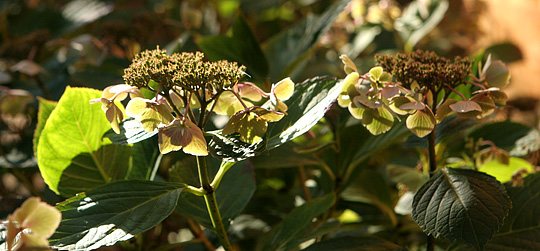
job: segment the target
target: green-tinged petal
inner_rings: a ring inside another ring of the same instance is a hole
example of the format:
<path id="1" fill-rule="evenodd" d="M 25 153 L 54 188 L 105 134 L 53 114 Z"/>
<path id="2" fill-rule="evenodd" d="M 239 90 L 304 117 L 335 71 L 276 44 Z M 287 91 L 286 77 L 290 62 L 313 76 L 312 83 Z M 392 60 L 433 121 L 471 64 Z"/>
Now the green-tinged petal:
<path id="1" fill-rule="evenodd" d="M 392 111 L 397 114 L 402 115 L 408 114 L 411 111 L 400 109 L 401 106 L 407 103 L 409 103 L 414 101 L 414 99 L 408 97 L 402 96 L 398 96 L 400 97 L 396 97 L 392 98 L 391 102 L 389 106 Z"/>
<path id="2" fill-rule="evenodd" d="M 138 118 L 146 111 L 148 107 L 148 102 L 151 101 L 146 99 L 140 98 L 134 98 L 129 101 L 129 102 L 126 107 L 126 114 L 130 117 Z"/>
<path id="3" fill-rule="evenodd" d="M 294 91 L 294 82 L 289 78 L 285 78 L 276 84 L 272 86 L 271 94 L 272 93 L 279 100 L 285 101 L 291 97 Z"/>
<path id="4" fill-rule="evenodd" d="M 182 129 L 178 120 L 176 120 L 168 126 L 159 128 L 158 135 L 158 144 L 160 152 L 164 154 L 168 153 L 172 151 L 179 151 L 182 147 Z"/>
<path id="5" fill-rule="evenodd" d="M 46 237 L 32 233 L 24 233 L 24 231 L 21 235 L 21 238 L 19 242 L 17 249 L 24 250 L 40 250 L 42 249 L 47 250 L 49 245 L 49 243 Z"/>
<path id="6" fill-rule="evenodd" d="M 248 114 L 242 122 L 239 127 L 240 139 L 244 142 L 251 144 L 255 144 L 261 140 L 266 132 L 268 126 L 267 122 L 259 117 L 254 116 L 254 114 Z"/>
<path id="7" fill-rule="evenodd" d="M 358 70 L 354 63 L 349 57 L 344 54 L 340 56 L 340 58 L 342 61 L 344 65 L 344 70 L 346 74 L 350 74 L 353 72 L 358 72 Z"/>
<path id="8" fill-rule="evenodd" d="M 228 135 L 239 131 L 240 126 L 243 119 L 247 114 L 248 112 L 244 110 L 236 113 L 232 116 L 230 118 L 228 122 L 223 129 L 222 132 L 224 135 Z"/>
<path id="9" fill-rule="evenodd" d="M 436 124 L 436 120 L 435 117 L 430 109 L 426 107 L 426 109 L 422 110 L 418 110 L 413 114 L 409 116 L 406 121 L 407 128 L 417 136 L 419 137 L 423 137 L 427 135 L 432 132 Z"/>
<path id="10" fill-rule="evenodd" d="M 488 93 L 481 93 L 474 95 L 470 100 L 477 103 L 481 108 L 481 112 L 480 117 L 484 117 L 489 115 L 494 112 L 494 111 L 497 107 L 495 103 Z"/>
<path id="11" fill-rule="evenodd" d="M 365 109 L 357 107 L 353 102 L 350 102 L 348 106 L 348 109 L 352 116 L 357 119 L 362 119 L 363 114 Z"/>
<path id="12" fill-rule="evenodd" d="M 443 119 L 453 112 L 451 108 L 450 109 L 450 105 L 454 104 L 459 101 L 452 99 L 447 99 L 445 102 L 438 107 L 437 112 L 435 115 L 437 122 L 438 123 L 442 122 Z"/>
<path id="13" fill-rule="evenodd" d="M 358 83 L 359 75 L 357 72 L 353 72 L 349 74 L 348 74 L 344 80 L 343 79 L 344 83 L 340 92 L 340 94 L 345 95 L 349 92 L 348 91 L 349 87 L 353 86 L 353 87 Z"/>
<path id="14" fill-rule="evenodd" d="M 374 81 L 379 81 L 381 76 L 382 76 L 383 72 L 384 72 L 382 67 L 378 66 L 370 69 L 369 74 L 370 74 L 370 78 Z"/>
<path id="15" fill-rule="evenodd" d="M 50 205 L 46 203 L 41 201 L 38 197 L 31 197 L 24 202 L 21 207 L 16 210 L 13 215 L 13 220 L 19 222 L 20 228 L 27 229 L 31 229 L 34 234 L 45 237 L 45 239 L 51 236 L 59 225 L 61 218 L 61 213 L 57 209 Z"/>
<path id="16" fill-rule="evenodd" d="M 218 99 L 213 111 L 220 115 L 224 115 L 231 116 L 236 113 L 244 109 L 245 108 L 242 104 L 234 94 L 230 92 L 225 92 L 220 95 L 219 99 Z M 248 107 L 252 106 L 254 105 L 250 102 L 245 100 L 243 100 L 244 104 Z"/>
<path id="17" fill-rule="evenodd" d="M 256 107 L 252 109 L 251 108 L 250 112 L 257 115 L 260 118 L 268 122 L 276 122 L 282 119 L 284 115 L 284 114 L 268 110 L 261 107 Z"/>
<path id="18" fill-rule="evenodd" d="M 496 61 L 492 61 L 490 65 L 486 65 L 487 67 L 483 72 L 485 79 L 485 83 L 490 87 L 504 88 L 509 84 L 511 76 L 509 69 L 502 61 L 498 60 Z"/>
<path id="19" fill-rule="evenodd" d="M 237 84 L 238 91 L 241 97 L 256 102 L 260 101 L 262 99 L 262 95 L 261 94 L 263 91 L 253 84 L 250 84 L 241 83 Z"/>
<path id="20" fill-rule="evenodd" d="M 399 109 L 404 110 L 422 110 L 426 108 L 426 106 L 425 104 L 421 102 L 413 101 L 414 102 L 409 102 L 401 105 L 400 107 L 399 105 Z"/>
<path id="21" fill-rule="evenodd" d="M 384 107 L 379 107 L 379 108 L 372 110 L 366 110 L 363 117 L 367 117 L 366 116 L 367 111 L 370 111 L 371 115 L 373 115 L 369 124 L 366 125 L 366 128 L 374 135 L 378 135 L 382 133 L 386 132 L 391 129 L 394 121 L 393 115 Z"/>

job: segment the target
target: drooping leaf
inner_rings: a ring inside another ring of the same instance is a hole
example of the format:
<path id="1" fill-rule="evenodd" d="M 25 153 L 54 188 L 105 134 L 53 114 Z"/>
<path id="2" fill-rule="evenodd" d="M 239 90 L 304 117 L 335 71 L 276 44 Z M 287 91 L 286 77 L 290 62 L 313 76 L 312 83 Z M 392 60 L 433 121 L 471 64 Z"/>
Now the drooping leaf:
<path id="1" fill-rule="evenodd" d="M 469 244 L 478 249 L 482 249 L 498 230 L 511 207 L 511 202 L 503 186 L 493 177 L 480 172 L 462 169 L 443 168 L 437 171 L 433 176 L 416 194 L 413 201 L 412 217 L 428 234 L 437 237 L 442 237 L 452 241 Z"/>
<path id="2" fill-rule="evenodd" d="M 376 251 L 399 250 L 406 250 L 398 245 L 389 241 L 377 237 L 371 236 L 343 236 L 329 239 L 319 242 L 315 243 L 306 248 L 302 250 L 307 251 L 315 251 L 338 250 L 344 250 L 367 251 Z"/>
<path id="3" fill-rule="evenodd" d="M 247 67 L 247 73 L 258 80 L 264 80 L 268 75 L 268 62 L 253 33 L 241 14 L 238 14 L 231 28 L 232 36 L 226 36 L 222 35 L 216 36 L 208 36 L 203 38 L 198 41 L 198 45 L 209 59 L 213 61 L 222 60 L 227 60 L 236 62 Z"/>
<path id="4" fill-rule="evenodd" d="M 536 173 L 525 177 L 523 186 L 519 187 L 513 187 L 507 186 L 508 193 L 512 200 L 513 206 L 505 220 L 504 224 L 501 229 L 486 246 L 486 250 L 540 250 L 540 244 L 540 214 L 538 214 L 540 207 L 540 173 Z"/>
<path id="5" fill-rule="evenodd" d="M 90 190 L 96 187 L 115 180 L 123 179 L 128 168 L 130 152 L 130 147 L 126 146 L 113 145 L 107 140 L 102 140 L 101 136 L 111 127 L 99 106 L 90 105 L 87 101 L 102 96 L 100 91 L 84 88 L 72 88 L 68 87 L 49 117 L 41 134 L 37 149 L 38 164 L 43 177 L 50 189 L 62 195 L 69 197 L 81 192 Z"/>
<path id="6" fill-rule="evenodd" d="M 225 175 L 216 191 L 216 197 L 224 225 L 227 229 L 233 219 L 239 215 L 250 200 L 256 188 L 253 166 L 246 162 L 235 163 L 224 163 L 229 169 Z M 183 193 L 180 197 L 178 206 L 176 209 L 179 213 L 194 220 L 206 228 L 213 229 L 208 213 L 204 198 L 190 193 Z M 198 176 L 196 166 L 191 160 L 178 163 L 174 176 L 174 180 L 184 182 L 188 184 L 198 186 Z M 214 164 L 210 162 L 212 173 L 216 171 L 219 164 Z"/>
<path id="7" fill-rule="evenodd" d="M 84 249 L 91 250 L 103 246 L 112 245 L 116 242 L 126 240 L 155 226 L 167 217 L 175 209 L 180 194 L 183 189 L 184 184 L 144 181 L 117 181 L 78 195 L 56 206 L 62 213 L 62 221 L 57 231 L 51 238 L 51 245 L 55 248 L 62 250 Z"/>
<path id="8" fill-rule="evenodd" d="M 351 0 L 343 0 L 334 4 L 319 17 L 309 16 L 304 20 L 288 30 L 271 39 L 264 47 L 264 52 L 270 64 L 269 71 L 270 80 L 274 82 L 291 75 L 294 70 L 306 57 L 310 51 L 330 28 L 336 19 L 350 1 Z"/>
<path id="9" fill-rule="evenodd" d="M 277 147 L 282 144 L 299 136 L 306 132 L 321 119 L 329 108 L 335 101 L 339 94 L 343 83 L 331 78 L 323 77 L 316 77 L 318 78 L 309 79 L 295 87 L 295 92 L 285 103 L 289 108 L 286 115 L 279 121 L 274 123 L 270 123 L 267 131 L 268 139 L 267 149 L 271 149 Z"/>
<path id="10" fill-rule="evenodd" d="M 34 134 L 33 143 L 34 152 L 37 152 L 37 148 L 42 131 L 45 126 L 45 124 L 53 110 L 55 109 L 58 103 L 59 102 L 43 99 L 45 98 L 38 97 L 39 107 L 38 115 L 38 119 L 36 127 Z"/>
<path id="11" fill-rule="evenodd" d="M 300 237 L 307 231 L 314 218 L 320 215 L 327 210 L 334 204 L 335 198 L 335 194 L 328 194 L 326 196 L 314 199 L 297 208 L 293 209 L 278 226 L 271 231 L 263 246 L 263 250 L 278 250 L 287 247 L 293 247 L 299 244 L 297 239 Z"/>

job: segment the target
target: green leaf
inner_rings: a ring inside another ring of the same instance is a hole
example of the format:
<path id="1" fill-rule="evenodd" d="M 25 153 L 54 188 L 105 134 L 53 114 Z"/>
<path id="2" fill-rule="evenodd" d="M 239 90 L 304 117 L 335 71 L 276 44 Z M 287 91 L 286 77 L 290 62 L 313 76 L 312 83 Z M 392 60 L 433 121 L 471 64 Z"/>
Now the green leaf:
<path id="1" fill-rule="evenodd" d="M 535 129 L 531 129 L 526 135 L 522 137 L 515 141 L 515 145 L 512 150 L 509 151 L 510 155 L 515 156 L 523 156 L 540 149 L 540 133 L 539 131 Z"/>
<path id="2" fill-rule="evenodd" d="M 185 184 L 168 183 L 145 181 L 120 181 L 105 185 L 72 198 L 59 204 L 57 208 L 62 212 L 62 221 L 57 231 L 51 238 L 51 244 L 54 248 L 65 249 L 80 249 L 91 250 L 107 245 L 111 245 L 119 241 L 126 240 L 155 226 L 165 219 L 175 209 L 180 194 Z"/>
<path id="3" fill-rule="evenodd" d="M 279 121 L 274 123 L 270 123 L 267 130 L 268 140 L 267 148 L 272 149 L 305 133 L 320 120 L 339 95 L 343 81 L 338 82 L 337 80 L 325 77 L 319 77 L 307 80 L 295 87 L 295 92 L 285 103 L 289 108 L 286 115 Z"/>
<path id="4" fill-rule="evenodd" d="M 456 115 L 445 118 L 442 122 L 437 125 L 435 134 L 436 140 L 436 144 L 455 135 L 472 127 L 477 123 L 477 119 L 472 119 L 462 118 Z M 422 147 L 427 148 L 427 137 L 421 138 L 415 135 L 411 135 L 405 143 L 405 146 L 410 147 Z"/>
<path id="5" fill-rule="evenodd" d="M 518 140 L 528 135 L 533 129 L 522 124 L 514 122 L 506 121 L 502 121 L 488 124 L 475 128 L 468 136 L 476 140 L 482 139 L 492 141 L 497 147 L 509 150 L 515 145 Z"/>
<path id="6" fill-rule="evenodd" d="M 198 45 L 209 59 L 213 61 L 224 60 L 234 61 L 247 67 L 247 73 L 254 77 L 256 80 L 264 80 L 268 75 L 268 62 L 253 33 L 240 13 L 236 18 L 231 29 L 233 33 L 231 37 L 222 35 L 218 36 L 208 36 L 203 38 L 198 41 Z"/>
<path id="7" fill-rule="evenodd" d="M 38 115 L 38 119 L 36 127 L 34 134 L 33 143 L 34 152 L 37 152 L 37 148 L 42 131 L 45 126 L 45 124 L 53 110 L 55 109 L 58 103 L 59 102 L 43 99 L 45 98 L 38 97 L 39 107 Z"/>
<path id="8" fill-rule="evenodd" d="M 253 166 L 247 162 L 239 162 L 230 168 L 225 175 L 216 191 L 216 197 L 225 228 L 227 228 L 234 219 L 239 215 L 250 200 L 254 193 L 256 188 Z M 178 207 L 175 209 L 181 214 L 196 221 L 200 224 L 209 229 L 213 229 L 208 213 L 206 205 L 203 197 L 194 195 L 190 193 L 183 193 L 180 197 Z M 196 166 L 193 162 L 192 158 L 179 163 L 171 175 L 173 180 L 184 182 L 191 185 L 199 186 L 197 170 Z M 211 170 L 217 170 L 217 164 L 210 162 Z"/>
<path id="9" fill-rule="evenodd" d="M 413 201 L 412 217 L 428 234 L 437 237 L 443 237 L 452 241 L 469 244 L 478 249 L 482 248 L 498 230 L 511 207 L 511 202 L 503 186 L 493 177 L 483 173 L 470 170 L 445 168 L 437 171 L 434 175 L 416 194 Z"/>
<path id="10" fill-rule="evenodd" d="M 133 144 L 131 151 L 131 166 L 126 176 L 126 179 L 131 180 L 149 180 L 153 168 L 157 158 L 160 153 L 159 150 L 157 137 L 150 138 L 151 139 Z"/>
<path id="11" fill-rule="evenodd" d="M 147 139 L 157 134 L 159 132 L 156 130 L 152 132 L 147 132 L 139 121 L 134 118 L 129 117 L 119 124 L 120 131 L 119 135 L 111 129 L 106 132 L 103 136 L 108 138 L 115 144 L 119 144 L 121 145 L 137 143 Z"/>
<path id="12" fill-rule="evenodd" d="M 536 173 L 528 176 L 524 179 L 524 185 L 520 187 L 507 187 L 508 193 L 512 200 L 513 207 L 506 218 L 504 224 L 501 229 L 486 246 L 486 250 L 540 250 L 540 217 L 539 210 L 540 212 L 540 173 Z"/>
<path id="13" fill-rule="evenodd" d="M 302 251 L 316 251 L 339 250 L 344 250 L 367 251 L 375 251 L 398 250 L 407 250 L 402 248 L 396 244 L 383 239 L 372 236 L 343 236 L 334 238 L 315 243 L 306 248 Z"/>
<path id="14" fill-rule="evenodd" d="M 336 19 L 350 1 L 351 0 L 342 0 L 333 5 L 319 17 L 309 16 L 304 20 L 291 28 L 271 39 L 264 47 L 264 51 L 270 65 L 269 71 L 270 79 L 273 83 L 290 75 L 294 70 L 302 61 L 306 59 L 311 50 L 331 27 Z"/>
<path id="15" fill-rule="evenodd" d="M 66 197 L 72 196 L 79 192 L 88 191 L 103 184 L 124 178 L 129 165 L 130 147 L 124 146 L 112 145 L 110 141 L 101 139 L 103 134 L 110 129 L 110 125 L 99 105 L 90 105 L 88 100 L 101 97 L 101 91 L 85 88 L 74 88 L 68 87 L 49 117 L 41 134 L 37 149 L 38 164 L 43 178 L 50 189 Z"/>
<path id="16" fill-rule="evenodd" d="M 313 165 L 318 165 L 321 163 L 315 157 L 309 154 L 303 154 L 299 153 L 296 149 L 297 145 L 292 142 L 289 142 L 279 147 L 271 150 L 266 154 L 262 154 L 250 159 L 250 160 L 256 168 L 274 168 L 293 167 Z"/>
<path id="17" fill-rule="evenodd" d="M 335 195 L 332 193 L 323 197 L 317 198 L 307 202 L 301 206 L 292 210 L 279 225 L 269 232 L 269 235 L 264 244 L 263 250 L 275 250 L 284 249 L 287 247 L 292 247 L 298 245 L 298 239 L 305 234 L 314 218 L 320 215 L 330 208 L 335 203 Z"/>
<path id="18" fill-rule="evenodd" d="M 510 157 L 508 165 L 498 162 L 500 161 L 493 160 L 481 166 L 480 166 L 478 170 L 484 172 L 489 175 L 494 176 L 499 182 L 503 183 L 507 182 L 511 180 L 516 171 L 523 169 L 527 170 L 528 173 L 534 173 L 534 167 L 527 161 L 523 159 L 515 157 Z"/>

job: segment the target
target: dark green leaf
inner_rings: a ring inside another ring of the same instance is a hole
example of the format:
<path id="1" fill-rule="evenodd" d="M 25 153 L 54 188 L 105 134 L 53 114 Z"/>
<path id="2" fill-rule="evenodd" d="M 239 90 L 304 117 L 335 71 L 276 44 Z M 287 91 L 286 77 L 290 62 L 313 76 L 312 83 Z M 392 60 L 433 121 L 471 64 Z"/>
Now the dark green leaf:
<path id="1" fill-rule="evenodd" d="M 314 218 L 320 215 L 330 208 L 335 203 L 335 196 L 333 193 L 323 197 L 317 198 L 307 202 L 303 205 L 297 208 L 293 209 L 281 223 L 269 233 L 269 235 L 264 244 L 263 250 L 277 250 L 298 245 L 298 240 L 308 229 Z"/>
<path id="2" fill-rule="evenodd" d="M 437 125 L 436 130 L 436 143 L 438 143 L 465 130 L 469 129 L 477 123 L 477 119 L 472 119 L 462 118 L 456 115 L 454 116 L 446 117 L 442 122 Z M 415 135 L 411 135 L 404 144 L 408 147 L 423 147 L 427 148 L 427 137 L 421 138 Z"/>
<path id="3" fill-rule="evenodd" d="M 256 188 L 253 166 L 247 162 L 240 162 L 231 167 L 227 172 L 223 178 L 220 185 L 216 191 L 216 197 L 222 218 L 226 227 L 239 215 L 250 200 Z M 207 228 L 213 229 L 208 213 L 206 205 L 203 197 L 197 196 L 190 193 L 183 193 L 180 197 L 179 205 L 176 209 L 179 213 L 196 221 Z M 192 185 L 198 186 L 198 176 L 196 166 L 192 161 L 188 159 L 177 166 L 173 179 Z M 218 168 L 213 168 L 210 170 L 215 170 Z"/>
<path id="4" fill-rule="evenodd" d="M 412 214 L 413 218 L 427 233 L 436 237 L 443 237 L 452 241 L 469 244 L 478 249 L 482 248 L 498 230 L 511 207 L 511 202 L 503 186 L 493 177 L 480 172 L 462 169 L 443 168 L 437 171 L 431 179 L 425 184 L 420 189 L 414 197 Z"/>
<path id="5" fill-rule="evenodd" d="M 511 149 L 516 143 L 516 141 L 524 137 L 532 131 L 533 129 L 522 124 L 508 121 L 504 121 L 502 122 L 498 122 L 487 124 L 477 128 L 468 135 L 470 137 L 476 140 L 480 139 L 492 141 L 497 147 L 507 149 Z"/>
<path id="6" fill-rule="evenodd" d="M 486 246 L 486 250 L 540 250 L 540 214 L 538 213 L 540 210 L 540 173 L 531 174 L 525 178 L 523 187 L 515 187 L 507 186 L 508 193 L 512 200 L 513 207 L 500 230 Z"/>
<path id="7" fill-rule="evenodd" d="M 519 47 L 514 44 L 510 42 L 507 42 L 503 43 L 495 44 L 487 48 L 483 54 L 486 55 L 491 55 L 493 61 L 494 60 L 500 60 L 506 63 L 510 63 L 521 60 L 523 59 L 523 55 Z"/>
<path id="8" fill-rule="evenodd" d="M 309 16 L 303 21 L 269 41 L 264 47 L 264 51 L 270 63 L 270 81 L 275 82 L 291 74 L 296 66 L 299 65 L 306 56 L 333 24 L 335 20 L 351 0 L 342 0 L 332 6 L 319 17 Z"/>
<path id="9" fill-rule="evenodd" d="M 310 165 L 318 165 L 320 162 L 311 155 L 300 153 L 294 148 L 298 146 L 292 143 L 293 142 L 289 142 L 279 147 L 271 150 L 266 154 L 262 154 L 255 157 L 250 160 L 256 168 L 273 168 L 294 167 Z"/>
<path id="10" fill-rule="evenodd" d="M 322 77 L 309 79 L 295 87 L 295 93 L 285 103 L 289 108 L 286 115 L 279 121 L 274 123 L 270 123 L 267 130 L 268 140 L 267 148 L 272 149 L 305 133 L 321 119 L 337 98 L 340 92 L 343 81 L 338 81 L 332 78 Z"/>
<path id="11" fill-rule="evenodd" d="M 259 45 L 250 28 L 242 16 L 243 15 L 238 14 L 232 27 L 232 36 L 210 36 L 200 39 L 197 44 L 211 61 L 224 60 L 234 61 L 247 67 L 247 73 L 249 74 L 257 80 L 264 80 L 268 74 L 268 64 L 266 58 Z"/>
<path id="12" fill-rule="evenodd" d="M 149 180 L 153 168 L 159 154 L 158 141 L 156 136 L 147 140 L 133 144 L 131 151 L 131 167 L 125 179 L 134 180 Z"/>
<path id="13" fill-rule="evenodd" d="M 311 245 L 307 248 L 302 250 L 309 251 L 316 251 L 339 250 L 344 250 L 367 251 L 375 251 L 398 250 L 407 250 L 402 248 L 396 244 L 383 239 L 371 236 L 344 236 L 325 240 Z"/>
<path id="14" fill-rule="evenodd" d="M 50 189 L 66 197 L 71 197 L 77 193 L 90 190 L 96 187 L 115 180 L 124 179 L 129 163 L 130 147 L 114 145 L 108 140 L 102 140 L 101 136 L 111 127 L 99 104 L 89 104 L 89 100 L 101 97 L 101 91 L 84 88 L 74 88 L 68 87 L 49 117 L 41 134 L 37 149 L 38 164 L 43 177 Z"/>
<path id="15" fill-rule="evenodd" d="M 82 193 L 56 206 L 62 213 L 62 221 L 56 232 L 51 238 L 51 244 L 54 248 L 65 249 L 80 249 L 91 250 L 107 245 L 111 245 L 119 241 L 126 240 L 155 226 L 165 219 L 175 209 L 180 194 L 184 186 L 183 184 L 166 183 L 145 181 L 119 181 L 102 186 L 86 193 Z"/>
<path id="16" fill-rule="evenodd" d="M 143 141 L 157 134 L 157 130 L 150 132 L 145 131 L 140 122 L 134 118 L 128 118 L 120 123 L 120 134 L 115 133 L 112 129 L 109 130 L 102 136 L 108 138 L 115 144 L 123 145 L 127 144 L 131 144 Z"/>

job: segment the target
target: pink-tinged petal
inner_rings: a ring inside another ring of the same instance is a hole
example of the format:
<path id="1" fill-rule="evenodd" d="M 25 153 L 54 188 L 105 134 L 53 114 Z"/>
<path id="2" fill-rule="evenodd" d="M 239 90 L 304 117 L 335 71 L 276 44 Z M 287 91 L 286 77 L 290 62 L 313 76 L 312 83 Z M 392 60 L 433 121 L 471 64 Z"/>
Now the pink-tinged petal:
<path id="1" fill-rule="evenodd" d="M 147 104 L 152 102 L 151 100 L 140 98 L 133 98 L 135 99 L 131 99 L 126 107 L 126 114 L 130 117 L 138 118 L 145 112 L 149 105 Z"/>
<path id="2" fill-rule="evenodd" d="M 13 216 L 13 220 L 19 222 L 20 228 L 27 229 L 31 229 L 32 233 L 43 236 L 48 239 L 54 232 L 59 225 L 61 219 L 61 215 L 60 211 L 44 202 L 41 202 L 38 197 L 31 197 L 24 202 L 22 206 L 15 211 Z"/>
<path id="3" fill-rule="evenodd" d="M 33 233 L 27 233 L 23 232 L 21 235 L 21 239 L 17 245 L 16 249 L 22 250 L 47 249 L 49 245 L 49 243 L 46 237 Z"/>
<path id="4" fill-rule="evenodd" d="M 261 100 L 262 98 L 262 94 L 264 93 L 260 88 L 255 85 L 251 83 L 240 83 L 236 85 L 236 86 L 241 97 L 244 98 L 257 102 Z"/>
<path id="5" fill-rule="evenodd" d="M 400 88 L 394 85 L 389 85 L 386 87 L 382 88 L 381 93 L 382 93 L 384 97 L 388 99 L 393 97 L 399 94 L 400 92 Z"/>
<path id="6" fill-rule="evenodd" d="M 164 154 L 168 153 L 172 151 L 179 151 L 182 147 L 181 142 L 182 136 L 181 132 L 182 128 L 176 124 L 175 125 L 176 120 L 170 125 L 166 127 L 159 128 L 158 135 L 158 145 L 161 153 Z"/>
<path id="7" fill-rule="evenodd" d="M 7 229 L 7 234 L 5 238 L 7 238 L 5 240 L 7 244 L 7 250 L 13 250 L 13 248 L 15 244 L 15 240 L 17 235 L 21 229 L 19 229 L 16 225 L 12 216 L 8 216 Z"/>
<path id="8" fill-rule="evenodd" d="M 399 105 L 399 109 L 406 110 L 422 110 L 426 108 L 426 105 L 424 103 L 420 102 L 409 102 L 404 104 L 400 106 Z"/>
<path id="9" fill-rule="evenodd" d="M 473 101 L 460 101 L 448 106 L 454 111 L 460 113 L 464 113 L 468 112 L 475 111 L 481 112 L 482 110 L 481 106 L 475 102 Z"/>

